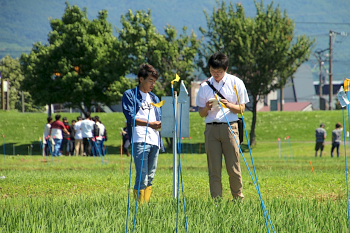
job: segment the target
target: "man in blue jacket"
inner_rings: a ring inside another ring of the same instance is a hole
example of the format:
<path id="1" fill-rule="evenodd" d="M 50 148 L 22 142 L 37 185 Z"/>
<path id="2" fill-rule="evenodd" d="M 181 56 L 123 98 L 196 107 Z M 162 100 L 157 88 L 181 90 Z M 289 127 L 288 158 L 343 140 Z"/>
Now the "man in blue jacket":
<path id="1" fill-rule="evenodd" d="M 151 105 L 151 103 L 158 103 L 159 99 L 155 94 L 151 92 L 158 78 L 158 73 L 153 66 L 146 64 L 142 64 L 138 72 L 139 86 L 134 89 L 130 89 L 125 92 L 122 99 L 123 112 L 127 120 L 127 126 L 129 134 L 129 138 L 132 142 L 134 159 L 136 170 L 136 176 L 134 188 L 134 197 L 136 198 L 137 193 L 140 180 L 141 178 L 139 198 L 141 202 L 144 201 L 148 202 L 151 195 L 151 189 L 156 170 L 159 152 L 160 148 L 164 149 L 160 134 L 161 124 L 161 114 L 160 109 Z M 144 148 L 145 150 L 142 171 L 142 175 L 140 174 L 141 170 L 142 157 Z M 131 129 L 135 118 L 135 130 Z M 147 128 L 147 121 L 149 122 Z"/>

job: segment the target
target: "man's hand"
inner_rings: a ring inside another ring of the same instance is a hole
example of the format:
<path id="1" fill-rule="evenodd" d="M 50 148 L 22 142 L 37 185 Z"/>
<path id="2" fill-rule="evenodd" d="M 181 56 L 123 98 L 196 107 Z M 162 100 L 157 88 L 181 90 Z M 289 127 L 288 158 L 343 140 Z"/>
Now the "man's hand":
<path id="1" fill-rule="evenodd" d="M 229 108 L 231 112 L 238 114 L 241 114 L 241 108 L 242 110 L 242 114 L 245 110 L 245 104 L 241 104 L 241 107 L 238 105 L 231 103 L 227 100 L 225 99 L 221 99 L 220 102 L 224 104 L 227 108 Z"/>
<path id="2" fill-rule="evenodd" d="M 227 107 L 228 107 L 227 104 L 229 104 L 229 101 L 225 99 L 221 99 L 220 102 L 222 103 Z"/>
<path id="3" fill-rule="evenodd" d="M 207 101 L 209 102 L 206 103 L 206 107 L 208 111 L 210 111 L 212 107 L 212 102 Z"/>
<path id="4" fill-rule="evenodd" d="M 161 128 L 161 121 L 156 121 L 152 122 L 149 122 L 149 127 L 150 127 L 155 130 L 157 130 Z"/>
<path id="5" fill-rule="evenodd" d="M 212 102 L 209 102 L 209 100 L 206 104 L 206 106 L 202 108 L 203 107 L 199 107 L 198 110 L 199 113 L 201 117 L 206 117 L 208 115 L 208 111 L 210 111 L 212 107 Z"/>
<path id="6" fill-rule="evenodd" d="M 70 135 L 69 131 L 65 128 L 64 127 L 63 132 L 66 133 L 68 135 Z"/>

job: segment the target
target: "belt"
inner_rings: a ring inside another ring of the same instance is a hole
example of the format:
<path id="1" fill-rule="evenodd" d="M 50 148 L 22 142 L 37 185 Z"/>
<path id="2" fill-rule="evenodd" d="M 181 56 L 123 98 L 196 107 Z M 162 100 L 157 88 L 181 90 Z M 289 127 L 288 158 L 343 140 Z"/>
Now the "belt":
<path id="1" fill-rule="evenodd" d="M 209 123 L 205 123 L 208 125 L 216 125 L 227 124 L 227 122 L 213 122 Z M 228 123 L 230 123 L 231 126 L 232 123 L 236 123 L 238 121 L 233 121 Z"/>

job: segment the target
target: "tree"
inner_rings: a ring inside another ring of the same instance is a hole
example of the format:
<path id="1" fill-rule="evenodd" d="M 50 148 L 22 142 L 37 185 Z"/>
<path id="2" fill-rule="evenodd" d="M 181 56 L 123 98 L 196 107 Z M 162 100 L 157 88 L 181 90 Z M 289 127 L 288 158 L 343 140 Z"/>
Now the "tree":
<path id="1" fill-rule="evenodd" d="M 22 111 L 22 101 L 21 82 L 23 79 L 22 71 L 21 70 L 19 60 L 18 58 L 14 59 L 8 55 L 0 60 L 0 70 L 2 79 L 8 80 L 10 91 L 9 89 L 10 97 L 9 101 L 10 105 L 10 109 L 16 109 Z M 37 106 L 33 105 L 33 102 L 29 93 L 24 91 L 25 107 L 25 111 L 30 112 L 43 111 L 43 106 Z"/>
<path id="2" fill-rule="evenodd" d="M 272 91 L 282 87 L 286 84 L 286 80 L 292 76 L 300 65 L 308 59 L 310 55 L 310 51 L 314 41 L 304 35 L 294 38 L 294 23 L 287 15 L 286 10 L 283 15 L 279 6 L 274 9 L 272 3 L 265 9 L 262 2 L 259 4 L 255 2 L 257 14 L 254 18 L 246 17 L 243 7 L 240 3 L 236 4 L 236 12 L 232 3 L 227 7 L 224 1 L 217 9 L 214 8 L 211 18 L 205 11 L 208 29 L 200 28 L 204 36 L 209 40 L 207 45 L 203 46 L 199 53 L 199 59 L 198 64 L 209 77 L 209 72 L 204 63 L 212 53 L 222 50 L 225 54 L 229 56 L 230 62 L 229 70 L 243 80 L 250 95 L 253 116 L 250 134 L 250 144 L 255 145 L 255 129 L 257 117 L 257 105 L 260 99 Z"/>
<path id="3" fill-rule="evenodd" d="M 186 86 L 191 86 L 193 72 L 196 66 L 194 61 L 200 44 L 192 30 L 190 37 L 186 35 L 187 28 L 183 27 L 183 34 L 178 35 L 177 31 L 173 26 L 167 25 L 164 29 L 164 35 L 160 34 L 156 29 L 152 22 L 151 15 L 151 11 L 138 11 L 134 14 L 130 9 L 129 12 L 121 17 L 122 29 L 117 31 L 119 35 L 119 40 L 123 42 L 123 48 L 125 48 L 131 62 L 129 73 L 137 75 L 139 67 L 142 63 L 150 63 L 159 73 L 159 79 L 153 91 L 157 96 L 167 96 L 171 95 L 171 87 L 170 83 L 175 77 L 176 72 L 180 76 Z M 172 146 L 172 139 L 166 138 L 167 143 L 170 149 Z M 180 83 L 174 83 L 174 89 L 178 90 Z"/>
<path id="4" fill-rule="evenodd" d="M 87 17 L 86 8 L 82 11 L 75 5 L 71 7 L 67 2 L 65 12 L 61 19 L 53 19 L 49 21 L 52 29 L 48 36 L 49 44 L 43 45 L 40 43 L 35 43 L 30 54 L 23 54 L 21 58 L 22 69 L 25 75 L 23 82 L 23 88 L 31 93 L 34 101 L 39 104 L 63 103 L 68 107 L 78 108 L 85 113 L 90 110 L 92 106 L 97 106 L 101 103 L 108 105 L 121 99 L 123 92 L 130 87 L 130 82 L 124 77 L 128 69 L 125 65 L 126 57 L 122 54 L 121 44 L 112 33 L 112 27 L 107 20 L 107 11 L 103 10 L 99 12 L 97 18 L 91 21 Z"/>
<path id="5" fill-rule="evenodd" d="M 179 35 L 174 27 L 167 25 L 164 29 L 165 34 L 163 35 L 158 32 L 152 22 L 151 15 L 151 11 L 138 11 L 134 14 L 130 9 L 129 12 L 121 17 L 122 29 L 117 31 L 119 35 L 119 40 L 122 41 L 124 47 L 130 55 L 131 66 L 129 72 L 136 75 L 140 64 L 144 63 L 148 63 L 155 67 L 159 73 L 160 77 L 154 90 L 155 94 L 160 96 L 171 95 L 171 87 L 170 83 L 175 77 L 175 72 L 179 75 L 186 85 L 189 86 L 192 79 L 193 72 L 196 66 L 194 62 L 200 43 L 193 31 L 190 36 L 186 35 L 187 28 L 183 27 L 183 34 Z M 173 88 L 177 88 L 179 84 L 177 82 Z"/>

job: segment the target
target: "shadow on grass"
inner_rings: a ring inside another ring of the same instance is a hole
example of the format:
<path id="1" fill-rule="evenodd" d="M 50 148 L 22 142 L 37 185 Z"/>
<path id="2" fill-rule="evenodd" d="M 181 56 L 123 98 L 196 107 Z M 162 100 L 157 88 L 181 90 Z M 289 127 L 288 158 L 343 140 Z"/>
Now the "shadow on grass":
<path id="1" fill-rule="evenodd" d="M 41 155 L 42 146 L 39 141 L 34 141 L 30 144 L 26 144 L 8 143 L 5 144 L 5 152 L 4 149 L 3 143 L 0 147 L 0 154 L 4 154 L 9 155 Z M 205 154 L 205 146 L 204 142 L 202 143 L 190 143 L 184 142 L 181 146 L 181 154 Z M 119 144 L 119 146 L 107 145 L 107 150 L 108 154 L 120 154 L 121 149 Z M 241 146 L 243 153 L 249 152 L 248 145 L 243 143 Z M 165 153 L 173 153 L 172 147 L 166 146 Z M 131 147 L 129 147 L 129 151 L 131 152 Z M 123 153 L 124 155 L 124 150 Z"/>
<path id="2" fill-rule="evenodd" d="M 0 154 L 11 155 L 36 155 L 41 156 L 42 154 L 42 143 L 41 145 L 39 141 L 34 141 L 29 144 L 8 143 L 5 144 L 5 152 L 4 149 L 4 144 L 0 145 Z M 108 154 L 120 154 L 120 146 L 107 146 L 107 150 Z"/>
<path id="3" fill-rule="evenodd" d="M 188 154 L 204 154 L 206 153 L 205 148 L 205 143 L 188 143 L 184 142 L 186 143 L 181 143 L 181 153 Z M 249 152 L 249 150 L 248 145 L 243 143 L 242 145 L 241 143 L 241 149 L 243 153 Z M 173 147 L 166 147 L 165 152 L 168 153 L 173 153 L 172 148 Z M 255 147 L 251 147 L 252 151 L 254 148 Z"/>

